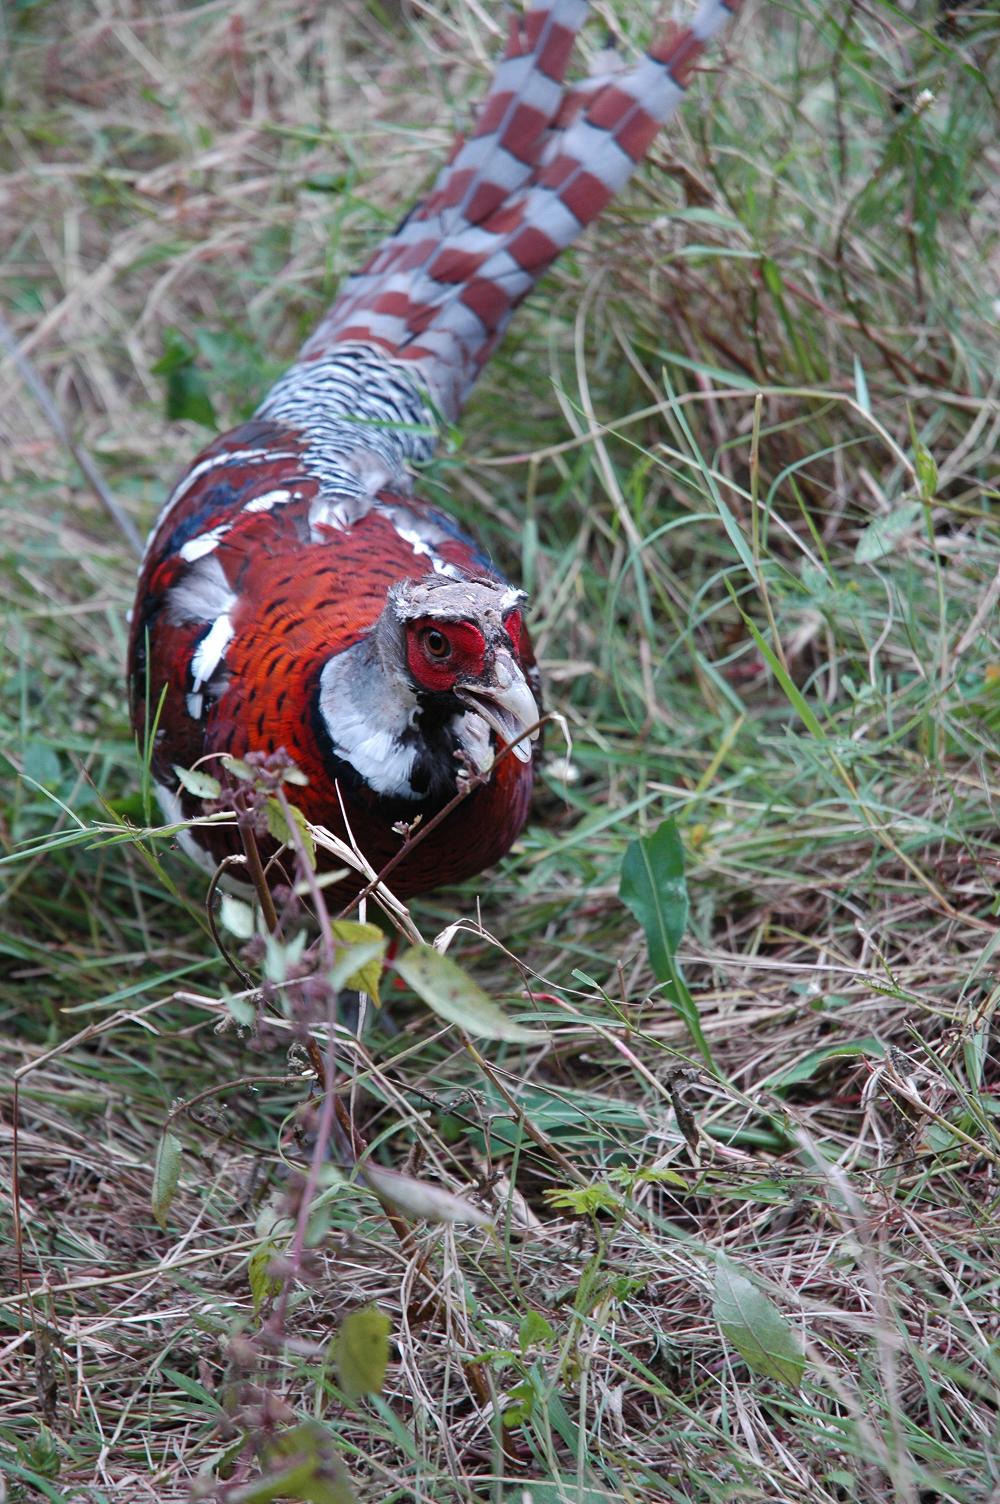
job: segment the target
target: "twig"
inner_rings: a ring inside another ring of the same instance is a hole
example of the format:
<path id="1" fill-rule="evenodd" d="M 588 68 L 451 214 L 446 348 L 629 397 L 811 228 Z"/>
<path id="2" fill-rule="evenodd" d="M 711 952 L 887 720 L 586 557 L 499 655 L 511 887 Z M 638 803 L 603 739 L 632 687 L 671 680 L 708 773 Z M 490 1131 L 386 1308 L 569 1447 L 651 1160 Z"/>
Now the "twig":
<path id="1" fill-rule="evenodd" d="M 34 398 L 54 433 L 73 458 L 96 496 L 113 519 L 137 558 L 141 558 L 143 553 L 143 541 L 131 519 L 122 511 L 88 452 L 74 440 L 55 403 L 28 356 L 22 352 L 14 332 L 0 312 L 0 341 L 10 357 L 22 381 Z"/>
<path id="2" fill-rule="evenodd" d="M 218 885 L 228 866 L 246 863 L 246 858 L 240 855 L 234 854 L 223 859 L 214 872 L 206 895 L 205 906 L 207 921 L 215 944 L 226 963 L 247 990 L 255 990 L 255 985 L 250 975 L 242 969 L 223 941 L 214 914 L 213 901 Z"/>
<path id="3" fill-rule="evenodd" d="M 265 923 L 270 933 L 274 933 L 278 927 L 278 919 L 262 863 L 251 816 L 244 814 L 238 818 L 238 826 L 243 844 L 248 868 L 261 908 Z"/>
<path id="4" fill-rule="evenodd" d="M 447 804 L 405 840 L 401 847 L 370 882 L 343 908 L 337 918 L 343 918 L 350 914 L 354 908 L 375 891 L 384 880 L 414 848 L 439 825 L 475 790 L 489 781 L 499 763 L 504 760 L 525 737 L 531 737 L 553 717 L 544 715 L 532 725 L 526 728 L 500 751 L 488 769 L 471 775 Z"/>

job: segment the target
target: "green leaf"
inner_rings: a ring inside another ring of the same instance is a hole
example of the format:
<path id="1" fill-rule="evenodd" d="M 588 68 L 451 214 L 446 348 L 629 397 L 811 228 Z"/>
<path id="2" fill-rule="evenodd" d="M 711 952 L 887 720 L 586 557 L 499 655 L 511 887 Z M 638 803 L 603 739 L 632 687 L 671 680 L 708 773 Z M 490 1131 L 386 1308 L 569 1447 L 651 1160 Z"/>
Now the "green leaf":
<path id="1" fill-rule="evenodd" d="M 359 1172 L 363 1180 L 382 1200 L 387 1201 L 409 1218 L 418 1218 L 436 1223 L 466 1223 L 484 1227 L 492 1226 L 491 1218 L 483 1211 L 464 1198 L 444 1188 L 369 1162 Z"/>
<path id="2" fill-rule="evenodd" d="M 52 1430 L 40 1419 L 35 1419 L 35 1434 L 16 1441 L 19 1458 L 30 1468 L 45 1478 L 53 1479 L 58 1477 L 62 1467 L 62 1456 L 58 1440 Z"/>
<path id="3" fill-rule="evenodd" d="M 279 940 L 276 936 L 269 934 L 265 937 L 265 947 L 264 972 L 267 979 L 277 984 L 286 981 L 301 959 L 305 949 L 307 937 L 305 931 L 300 931 L 287 942 Z"/>
<path id="4" fill-rule="evenodd" d="M 297 850 L 298 846 L 294 838 L 281 803 L 275 798 L 269 798 L 266 803 L 266 816 L 269 833 L 279 844 Z M 298 830 L 301 844 L 304 848 L 311 869 L 316 870 L 316 852 L 315 843 L 304 816 L 297 806 L 289 804 L 287 807 L 288 813 Z"/>
<path id="5" fill-rule="evenodd" d="M 697 1006 L 688 989 L 675 958 L 675 952 L 686 926 L 689 906 L 684 869 L 683 847 L 675 821 L 671 818 L 661 823 L 653 834 L 630 842 L 623 858 L 619 891 L 620 899 L 631 911 L 644 931 L 651 966 L 658 980 L 670 986 L 666 995 L 686 1024 L 699 1051 L 709 1066 L 715 1070 L 712 1052 L 702 1029 Z"/>
<path id="6" fill-rule="evenodd" d="M 529 1310 L 522 1318 L 519 1329 L 519 1345 L 523 1355 L 531 1345 L 547 1346 L 555 1341 L 556 1333 L 550 1322 L 536 1310 Z"/>
<path id="7" fill-rule="evenodd" d="M 600 1211 L 615 1212 L 621 1210 L 622 1198 L 612 1190 L 606 1182 L 596 1182 L 590 1185 L 582 1187 L 555 1187 L 544 1190 L 543 1194 L 547 1202 L 555 1208 L 568 1210 L 576 1215 L 594 1216 Z"/>
<path id="8" fill-rule="evenodd" d="M 647 1183 L 668 1185 L 686 1191 L 690 1189 L 688 1181 L 679 1173 L 666 1167 L 642 1166 L 636 1168 L 621 1166 L 608 1171 L 608 1180 L 621 1185 L 630 1195 L 638 1185 Z"/>
<path id="9" fill-rule="evenodd" d="M 814 710 L 801 692 L 772 648 L 754 623 L 739 606 L 737 598 L 733 595 L 747 629 L 789 701 L 812 736 L 822 743 L 826 740 L 823 728 Z"/>
<path id="10" fill-rule="evenodd" d="M 317 1422 L 307 1421 L 280 1436 L 265 1452 L 264 1476 L 243 1487 L 227 1491 L 227 1504 L 272 1504 L 278 1500 L 296 1501 L 300 1504 L 355 1504 L 355 1497 L 346 1471 L 333 1449 L 330 1435 Z"/>
<path id="11" fill-rule="evenodd" d="M 223 926 L 238 939 L 246 941 L 252 938 L 255 928 L 254 911 L 250 904 L 229 894 L 221 894 L 219 917 Z"/>
<path id="12" fill-rule="evenodd" d="M 162 1135 L 158 1149 L 154 1170 L 151 1201 L 153 1215 L 161 1227 L 166 1230 L 168 1213 L 177 1188 L 182 1152 L 182 1143 L 168 1130 Z"/>
<path id="13" fill-rule="evenodd" d="M 252 997 L 244 997 L 233 995 L 226 995 L 223 1000 L 228 1011 L 238 1025 L 245 1028 L 253 1026 L 257 1016 L 257 1006 Z"/>
<path id="14" fill-rule="evenodd" d="M 762 1083 L 772 1090 L 776 1090 L 809 1080 L 829 1061 L 841 1058 L 850 1059 L 864 1056 L 877 1058 L 884 1057 L 885 1047 L 874 1036 L 863 1039 L 820 1047 L 808 1053 L 801 1059 L 778 1071 Z"/>
<path id="15" fill-rule="evenodd" d="M 329 983 L 336 990 L 349 987 L 359 991 L 368 989 L 363 984 L 371 980 L 373 970 L 380 976 L 386 944 L 385 936 L 380 933 L 377 939 L 339 947 L 329 977 Z"/>
<path id="16" fill-rule="evenodd" d="M 910 501 L 901 504 L 885 515 L 877 518 L 864 529 L 857 540 L 854 553 L 854 562 L 860 564 L 875 562 L 892 552 L 897 542 L 923 517 L 922 502 Z"/>
<path id="17" fill-rule="evenodd" d="M 340 1385 L 349 1402 L 354 1403 L 365 1394 L 381 1394 L 389 1358 L 389 1338 L 391 1326 L 390 1318 L 373 1306 L 349 1314 L 342 1323 L 334 1344 L 334 1354 Z"/>
<path id="18" fill-rule="evenodd" d="M 673 957 L 686 927 L 688 912 L 688 898 L 684 873 L 684 855 L 681 839 L 673 818 L 661 823 L 654 834 L 629 842 L 622 864 L 619 894 L 622 901 L 632 912 L 644 931 L 651 965 L 659 981 L 666 982 L 671 979 Z"/>
<path id="19" fill-rule="evenodd" d="M 505 1427 L 510 1428 L 524 1423 L 529 1419 L 535 1407 L 538 1397 L 537 1387 L 533 1379 L 529 1377 L 510 1389 L 507 1402 L 502 1409 L 502 1422 Z M 534 1488 L 531 1493 L 534 1497 Z"/>
<path id="20" fill-rule="evenodd" d="M 170 1367 L 165 1365 L 159 1369 L 161 1374 L 184 1393 L 204 1407 L 214 1411 L 217 1415 L 225 1412 L 218 1399 L 214 1396 L 200 1383 L 188 1376 Z"/>
<path id="21" fill-rule="evenodd" d="M 867 380 L 859 357 L 855 353 L 854 360 L 854 375 L 856 398 L 858 405 L 864 413 L 871 416 L 871 406 Z"/>
<path id="22" fill-rule="evenodd" d="M 221 785 L 218 779 L 198 769 L 187 769 L 175 764 L 173 770 L 180 784 L 190 793 L 196 797 L 203 799 L 214 799 L 219 797 L 221 793 Z"/>
<path id="23" fill-rule="evenodd" d="M 801 1386 L 805 1363 L 800 1341 L 786 1319 L 770 1299 L 734 1265 L 724 1258 L 717 1262 L 713 1309 L 716 1320 L 724 1336 L 740 1354 L 754 1372 L 794 1388 Z"/>
<path id="24" fill-rule="evenodd" d="M 227 772 L 243 781 L 256 782 L 258 774 L 245 760 L 236 758 L 227 754 L 223 759 Z"/>
<path id="25" fill-rule="evenodd" d="M 276 1245 L 268 1239 L 259 1245 L 251 1255 L 248 1261 L 248 1279 L 253 1302 L 253 1313 L 257 1317 L 265 1300 L 272 1298 L 281 1292 L 282 1280 L 270 1272 L 270 1266 L 277 1251 Z"/>
<path id="26" fill-rule="evenodd" d="M 355 968 L 340 985 L 368 994 L 378 1006 L 381 1002 L 379 987 L 382 972 L 386 938 L 378 926 L 353 920 L 342 919 L 333 921 L 331 927 L 335 939 L 352 948 L 359 959 Z"/>
<path id="27" fill-rule="evenodd" d="M 452 960 L 436 951 L 432 946 L 424 944 L 412 947 L 396 960 L 396 969 L 413 990 L 440 1017 L 461 1027 L 474 1037 L 511 1042 L 539 1042 L 545 1037 L 540 1031 L 528 1028 L 508 1018 L 473 980 Z"/>
<path id="28" fill-rule="evenodd" d="M 164 354 L 152 367 L 153 373 L 166 377 L 166 414 L 169 419 L 187 419 L 211 428 L 217 428 L 216 416 L 204 377 L 195 364 L 195 351 L 177 331 L 167 329 L 164 334 Z"/>
<path id="29" fill-rule="evenodd" d="M 924 502 L 930 502 L 936 497 L 938 484 L 938 469 L 932 454 L 923 444 L 918 441 L 915 446 L 915 464 L 921 497 Z"/>

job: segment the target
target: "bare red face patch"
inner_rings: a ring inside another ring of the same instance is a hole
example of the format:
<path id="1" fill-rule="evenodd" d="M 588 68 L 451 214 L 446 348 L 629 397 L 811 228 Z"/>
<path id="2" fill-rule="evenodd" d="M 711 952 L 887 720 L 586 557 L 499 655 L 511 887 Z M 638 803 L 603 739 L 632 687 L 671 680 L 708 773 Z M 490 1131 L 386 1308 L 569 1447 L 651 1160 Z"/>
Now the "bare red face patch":
<path id="1" fill-rule="evenodd" d="M 408 666 L 418 684 L 429 691 L 443 693 L 451 690 L 459 678 L 478 678 L 484 673 L 486 644 L 483 634 L 473 623 L 466 621 L 442 621 L 426 616 L 407 624 L 406 646 Z"/>
<path id="2" fill-rule="evenodd" d="M 523 620 L 520 610 L 513 609 L 504 618 L 503 624 L 511 643 L 515 657 L 519 662 L 521 651 L 521 640 L 523 628 Z"/>

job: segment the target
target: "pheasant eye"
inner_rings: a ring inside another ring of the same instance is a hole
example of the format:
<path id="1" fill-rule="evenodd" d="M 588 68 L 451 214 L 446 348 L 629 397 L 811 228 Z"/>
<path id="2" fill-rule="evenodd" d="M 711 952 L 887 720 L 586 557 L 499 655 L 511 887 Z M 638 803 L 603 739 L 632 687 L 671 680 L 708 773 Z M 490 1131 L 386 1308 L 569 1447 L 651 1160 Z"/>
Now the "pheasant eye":
<path id="1" fill-rule="evenodd" d="M 436 629 L 429 629 L 422 634 L 422 646 L 428 655 L 437 660 L 442 660 L 450 655 L 451 649 L 451 644 L 445 635 Z"/>

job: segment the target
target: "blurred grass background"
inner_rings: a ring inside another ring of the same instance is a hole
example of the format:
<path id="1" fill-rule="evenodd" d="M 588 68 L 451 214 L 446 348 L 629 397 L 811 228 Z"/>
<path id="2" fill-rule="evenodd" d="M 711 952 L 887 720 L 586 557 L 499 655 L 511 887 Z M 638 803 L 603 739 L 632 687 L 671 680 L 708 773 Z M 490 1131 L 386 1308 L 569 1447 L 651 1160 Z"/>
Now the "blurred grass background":
<path id="1" fill-rule="evenodd" d="M 0 1469 L 11 1497 L 104 1501 L 265 1498 L 240 1471 L 251 1441 L 314 1417 L 364 1500 L 703 1501 L 997 1501 L 999 1092 L 996 1022 L 1000 687 L 997 342 L 1000 253 L 998 18 L 994 7 L 796 2 L 748 6 L 626 195 L 532 297 L 480 384 L 456 441 L 422 480 L 527 588 L 550 701 L 572 731 L 569 758 L 551 733 L 535 820 L 509 860 L 473 884 L 412 906 L 423 935 L 466 921 L 452 952 L 498 1000 L 526 997 L 552 1032 L 546 1049 L 488 1046 L 489 1076 L 402 990 L 348 1057 L 359 1069 L 366 1132 L 382 1161 L 481 1200 L 499 1234 L 418 1225 L 416 1252 L 404 1257 L 368 1191 L 331 1184 L 316 1215 L 309 1275 L 291 1295 L 288 1346 L 260 1377 L 240 1345 L 269 1309 L 256 1249 L 281 1251 L 291 1127 L 310 1087 L 280 1031 L 238 1031 L 225 1002 L 231 979 L 205 932 L 204 883 L 147 824 L 121 673 L 135 561 L 7 359 L 0 366 L 3 609 L 1 993 L 5 1141 L 17 1130 L 19 1206 L 3 1187 Z M 62 414 L 142 532 L 207 433 L 250 413 L 347 274 L 427 183 L 485 84 L 503 23 L 493 4 L 34 0 L 3 12 L 0 302 Z M 617 892 L 626 844 L 672 816 L 682 836 L 691 913 L 680 957 L 715 1069 L 705 1067 Z M 392 1318 L 392 1359 L 382 1399 L 346 1403 L 328 1345 L 342 1315 L 373 1299 Z M 149 1209 L 157 1144 L 170 1108 L 215 1088 L 171 1121 L 185 1152 L 165 1230 Z M 606 1 L 585 36 L 592 55 L 611 29 L 625 55 L 649 37 L 654 7 Z M 737 1268 L 749 1309 L 738 1341 L 718 1272 Z M 413 1323 L 424 1268 L 438 1291 L 439 1320 Z M 767 1346 L 803 1350 L 801 1386 Z M 498 1079 L 543 1138 L 531 1139 Z"/>

